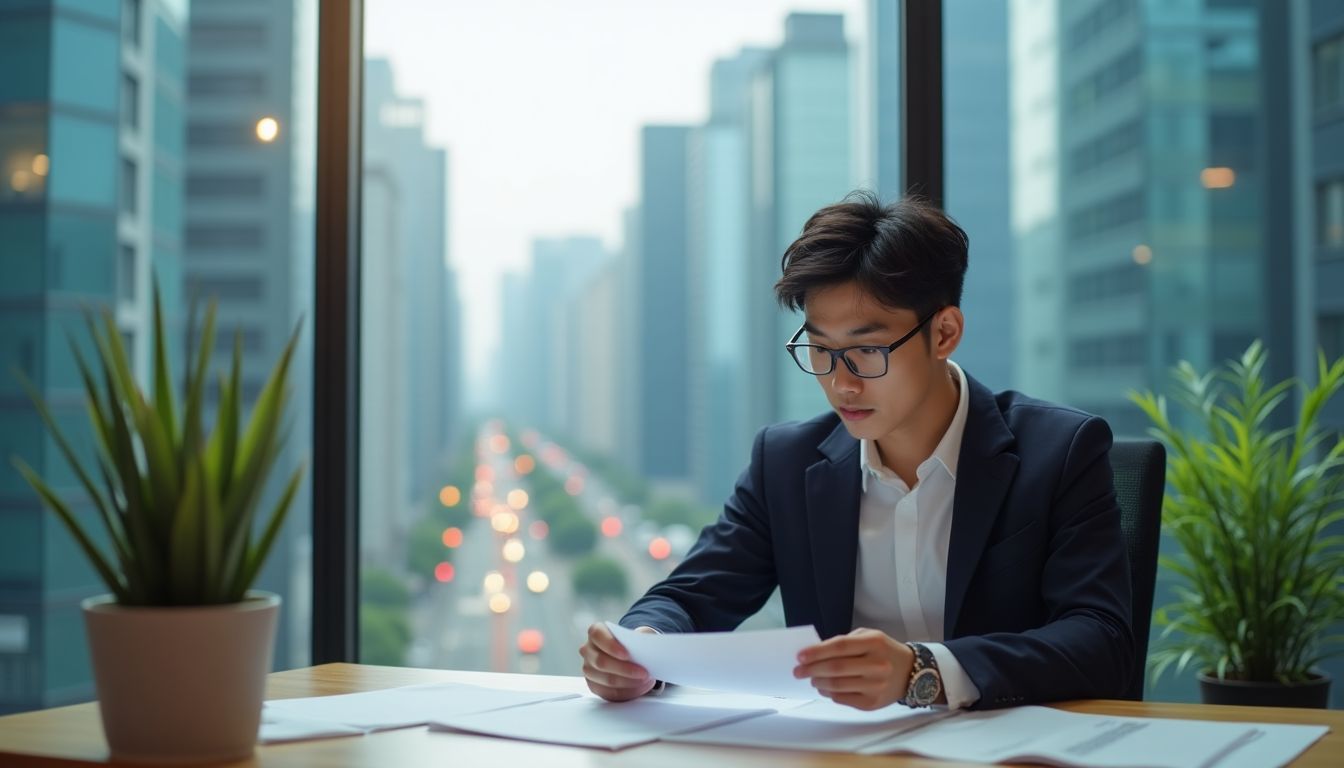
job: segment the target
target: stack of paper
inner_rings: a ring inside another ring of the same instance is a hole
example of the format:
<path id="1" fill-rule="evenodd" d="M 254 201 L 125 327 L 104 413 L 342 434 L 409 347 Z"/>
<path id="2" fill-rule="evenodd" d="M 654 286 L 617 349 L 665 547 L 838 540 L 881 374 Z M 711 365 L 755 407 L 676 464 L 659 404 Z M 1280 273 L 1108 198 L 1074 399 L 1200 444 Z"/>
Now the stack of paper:
<path id="1" fill-rule="evenodd" d="M 1286 765 L 1329 730 L 1323 726 L 1288 725 L 1106 716 L 1069 712 L 1044 707 L 1030 706 L 990 712 L 965 712 L 858 750 L 865 754 L 914 753 L 938 759 L 985 763 L 1012 762 L 1037 762 L 1083 768 L 1187 768 L 1191 766 L 1216 766 L 1220 768 L 1263 768 Z"/>
<path id="2" fill-rule="evenodd" d="M 350 694 L 266 701 L 258 740 L 263 743 L 359 734 L 372 731 L 423 725 L 433 720 L 560 699 L 576 698 L 578 694 L 531 691 L 501 690 L 463 684 L 446 683 L 409 686 Z"/>
<path id="3" fill-rule="evenodd" d="M 802 706 L 760 717 L 667 737 L 667 741 L 722 745 L 816 751 L 856 752 L 865 747 L 954 714 L 942 709 L 912 709 L 898 703 L 879 710 L 867 712 L 836 704 L 828 700 L 815 700 Z"/>
<path id="4" fill-rule="evenodd" d="M 470 732 L 523 740 L 609 749 L 619 749 L 654 741 L 681 733 L 772 713 L 771 709 L 748 709 L 720 708 L 679 704 L 646 698 L 620 703 L 607 702 L 595 697 L 584 697 L 574 699 L 541 703 L 515 709 L 435 719 L 430 729 Z"/>

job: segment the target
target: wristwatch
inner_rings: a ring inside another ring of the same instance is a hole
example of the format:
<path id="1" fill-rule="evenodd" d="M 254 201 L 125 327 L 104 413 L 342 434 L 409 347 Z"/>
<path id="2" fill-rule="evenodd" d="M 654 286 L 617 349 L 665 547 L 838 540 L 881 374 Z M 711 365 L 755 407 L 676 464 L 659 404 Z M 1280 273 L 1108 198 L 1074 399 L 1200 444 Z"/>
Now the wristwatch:
<path id="1" fill-rule="evenodd" d="M 914 654 L 914 662 L 906 695 L 903 702 L 906 706 L 914 708 L 927 707 L 936 702 L 943 692 L 941 676 L 933 653 L 921 643 L 906 643 Z"/>

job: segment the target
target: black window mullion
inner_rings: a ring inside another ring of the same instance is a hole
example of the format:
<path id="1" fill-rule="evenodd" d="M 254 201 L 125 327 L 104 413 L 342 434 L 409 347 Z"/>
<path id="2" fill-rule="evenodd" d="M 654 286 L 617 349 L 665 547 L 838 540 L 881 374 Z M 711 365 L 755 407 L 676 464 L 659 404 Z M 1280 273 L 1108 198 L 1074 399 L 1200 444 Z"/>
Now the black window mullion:
<path id="1" fill-rule="evenodd" d="M 359 437 L 360 179 L 362 98 L 362 0 L 320 0 L 318 19 L 317 122 L 313 375 L 312 484 L 312 584 L 311 663 L 357 662 Z"/>
<path id="2" fill-rule="evenodd" d="M 902 11 L 901 36 L 902 107 L 901 120 L 903 188 L 908 192 L 920 194 L 941 207 L 944 203 L 943 68 L 943 5 L 941 0 L 905 0 L 901 4 Z"/>

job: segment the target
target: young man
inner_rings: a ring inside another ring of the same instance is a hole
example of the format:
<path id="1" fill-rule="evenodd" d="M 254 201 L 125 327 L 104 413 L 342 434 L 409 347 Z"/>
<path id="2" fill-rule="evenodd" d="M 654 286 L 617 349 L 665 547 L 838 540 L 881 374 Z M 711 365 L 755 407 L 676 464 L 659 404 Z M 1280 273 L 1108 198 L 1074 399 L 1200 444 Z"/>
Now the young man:
<path id="1" fill-rule="evenodd" d="M 884 207 L 871 195 L 857 194 L 815 213 L 783 257 L 783 275 L 775 287 L 781 304 L 804 312 L 806 321 L 786 347 L 805 375 L 815 376 L 834 411 L 807 421 L 767 427 L 755 439 L 751 460 L 717 522 L 705 529 L 683 563 L 633 605 L 620 624 L 646 632 L 728 631 L 759 609 L 778 585 L 788 625 L 814 624 L 824 641 L 801 652 L 795 674 L 838 703 L 871 710 L 896 702 L 987 708 L 1074 698 L 1118 697 L 1127 693 L 1134 667 L 1128 567 L 1108 457 L 1112 433 L 1101 418 L 1011 392 L 993 394 L 950 360 L 962 337 L 964 320 L 959 306 L 969 247 L 965 232 L 931 204 L 909 199 Z M 609 701 L 642 696 L 656 684 L 599 622 L 580 651 L 589 688 Z"/>

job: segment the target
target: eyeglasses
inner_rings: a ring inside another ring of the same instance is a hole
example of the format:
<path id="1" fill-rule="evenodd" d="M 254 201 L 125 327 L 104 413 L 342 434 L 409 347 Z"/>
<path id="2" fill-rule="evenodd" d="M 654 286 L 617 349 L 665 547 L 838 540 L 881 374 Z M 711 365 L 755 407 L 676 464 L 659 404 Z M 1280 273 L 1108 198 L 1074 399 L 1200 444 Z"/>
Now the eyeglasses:
<path id="1" fill-rule="evenodd" d="M 791 357 L 804 372 L 818 376 L 828 375 L 834 370 L 837 359 L 843 359 L 848 370 L 859 378 L 880 378 L 888 372 L 889 355 L 912 338 L 936 315 L 937 309 L 927 315 L 910 331 L 888 346 L 863 345 L 834 349 L 818 345 L 797 343 L 797 339 L 805 332 L 806 324 L 799 329 L 785 346 Z"/>

